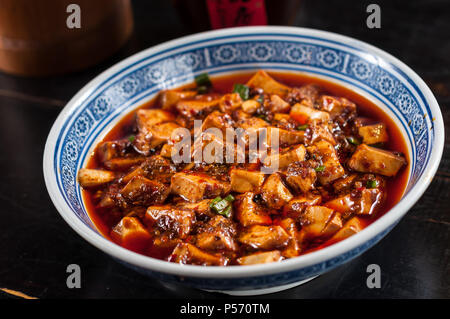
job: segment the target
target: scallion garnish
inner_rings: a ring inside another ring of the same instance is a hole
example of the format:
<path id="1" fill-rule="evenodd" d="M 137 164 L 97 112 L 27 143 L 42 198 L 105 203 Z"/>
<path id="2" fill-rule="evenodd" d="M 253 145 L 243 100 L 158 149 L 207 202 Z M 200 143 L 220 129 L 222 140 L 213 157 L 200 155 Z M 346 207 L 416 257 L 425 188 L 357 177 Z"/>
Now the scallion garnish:
<path id="1" fill-rule="evenodd" d="M 197 87 L 197 90 L 198 94 L 204 94 L 208 92 L 208 87 L 206 86 L 201 86 Z"/>
<path id="2" fill-rule="evenodd" d="M 248 86 L 241 84 L 237 83 L 234 85 L 233 92 L 234 93 L 238 93 L 240 96 L 242 100 L 248 100 L 250 96 L 250 89 Z"/>
<path id="3" fill-rule="evenodd" d="M 195 77 L 195 81 L 197 85 L 198 89 L 199 88 L 203 86 L 206 87 L 210 87 L 212 84 L 209 77 L 208 73 L 203 73 L 196 76 Z"/>
<path id="4" fill-rule="evenodd" d="M 376 188 L 378 185 L 378 181 L 376 180 L 368 180 L 366 184 L 366 187 L 369 188 Z"/>
<path id="5" fill-rule="evenodd" d="M 130 135 L 128 138 L 129 142 L 132 143 L 133 143 L 135 139 L 135 135 Z"/>
<path id="6" fill-rule="evenodd" d="M 301 125 L 297 127 L 297 130 L 304 131 L 308 128 L 308 124 L 303 124 L 305 125 Z"/>
<path id="7" fill-rule="evenodd" d="M 325 166 L 323 165 L 321 165 L 315 168 L 316 173 L 317 172 L 323 172 L 325 170 Z"/>
<path id="8" fill-rule="evenodd" d="M 362 143 L 357 139 L 354 137 L 347 137 L 347 141 L 352 144 L 354 145 L 358 145 Z"/>
<path id="9" fill-rule="evenodd" d="M 235 199 L 231 194 L 229 195 L 223 199 L 221 197 L 217 197 L 213 200 L 211 202 L 209 206 L 213 212 L 222 215 L 226 217 L 230 217 L 232 210 L 232 203 Z"/>

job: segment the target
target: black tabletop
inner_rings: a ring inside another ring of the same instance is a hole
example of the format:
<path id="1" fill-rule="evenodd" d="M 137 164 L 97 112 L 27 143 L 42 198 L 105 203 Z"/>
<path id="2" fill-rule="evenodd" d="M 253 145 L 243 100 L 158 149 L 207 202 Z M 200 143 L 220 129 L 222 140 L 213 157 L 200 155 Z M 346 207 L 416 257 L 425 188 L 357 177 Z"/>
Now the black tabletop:
<path id="1" fill-rule="evenodd" d="M 44 145 L 51 126 L 64 105 L 80 88 L 99 73 L 125 57 L 153 45 L 191 33 L 190 29 L 183 25 L 170 1 L 143 1 L 134 1 L 135 31 L 128 43 L 116 54 L 96 67 L 70 75 L 45 78 L 22 78 L 0 73 L 0 271 L 0 298 L 10 298 L 12 290 L 39 298 L 163 298 L 167 297 L 222 298 L 227 296 L 162 283 L 139 274 L 123 266 L 85 241 L 66 224 L 53 206 L 44 184 L 42 165 Z M 430 87 L 440 104 L 447 130 L 444 154 L 438 171 L 427 191 L 396 227 L 377 245 L 356 259 L 299 287 L 262 297 L 280 298 L 450 298 L 450 147 L 449 141 L 450 109 L 450 2 L 446 0 L 392 1 L 375 1 L 381 6 L 381 29 L 369 29 L 366 25 L 366 7 L 371 1 L 303 0 L 295 19 L 295 25 L 340 33 L 368 42 L 396 56 L 417 72 Z M 381 289 L 368 289 L 366 283 L 368 274 L 366 270 L 369 264 L 378 264 L 381 269 Z M 66 284 L 68 264 L 78 264 L 81 268 L 81 288 L 69 289 Z"/>

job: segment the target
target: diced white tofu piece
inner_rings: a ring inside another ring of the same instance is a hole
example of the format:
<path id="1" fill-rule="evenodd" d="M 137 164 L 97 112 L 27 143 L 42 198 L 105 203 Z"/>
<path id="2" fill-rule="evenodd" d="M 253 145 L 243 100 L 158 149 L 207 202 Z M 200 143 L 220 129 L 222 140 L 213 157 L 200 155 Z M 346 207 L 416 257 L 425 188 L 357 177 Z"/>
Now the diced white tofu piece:
<path id="1" fill-rule="evenodd" d="M 187 99 L 192 98 L 198 93 L 196 91 L 182 90 L 184 91 L 170 90 L 161 91 L 159 98 L 160 100 L 161 108 L 164 110 L 172 110 L 175 106 L 177 102 L 183 99 Z"/>
<path id="2" fill-rule="evenodd" d="M 290 108 L 290 105 L 279 96 L 275 94 L 272 94 L 270 97 L 270 110 L 274 113 L 284 113 L 289 112 Z"/>
<path id="3" fill-rule="evenodd" d="M 368 146 L 365 144 L 360 144 L 348 162 L 348 166 L 355 171 L 379 174 L 386 176 L 393 176 L 397 174 L 400 169 L 407 163 L 403 156 L 396 155 L 391 152 Z"/>
<path id="4" fill-rule="evenodd" d="M 389 138 L 387 132 L 386 126 L 382 123 L 377 124 L 364 126 L 359 127 L 358 131 L 359 135 L 363 138 L 363 143 L 370 145 L 370 144 L 374 144 L 388 142 Z"/>
<path id="5" fill-rule="evenodd" d="M 313 107 L 315 103 L 318 98 L 320 90 L 319 86 L 315 84 L 309 84 L 302 86 L 293 88 L 289 95 L 287 96 L 288 100 L 295 102 L 299 102 L 307 106 Z"/>
<path id="6" fill-rule="evenodd" d="M 260 103 L 258 101 L 254 100 L 247 100 L 243 102 L 241 107 L 244 112 L 250 114 L 254 114 L 259 107 L 260 107 Z"/>
<path id="7" fill-rule="evenodd" d="M 287 187 L 283 183 L 282 179 L 278 173 L 272 173 L 266 180 L 261 190 L 263 199 L 266 203 L 268 207 L 276 209 L 280 209 L 293 198 L 293 196 Z"/>
<path id="8" fill-rule="evenodd" d="M 210 207 L 211 199 L 206 199 L 195 203 L 187 202 L 183 202 L 175 207 L 185 210 L 188 210 L 193 212 L 198 216 L 205 216 L 214 217 L 215 213 L 212 213 Z"/>
<path id="9" fill-rule="evenodd" d="M 224 250 L 233 251 L 237 250 L 238 247 L 233 238 L 236 231 L 231 221 L 223 216 L 216 215 L 208 222 L 206 226 L 201 228 L 197 230 L 198 233 L 195 237 L 195 244 L 198 248 L 203 249 L 209 251 L 222 251 Z"/>
<path id="10" fill-rule="evenodd" d="M 81 168 L 78 173 L 78 181 L 82 187 L 87 187 L 85 188 L 101 186 L 114 180 L 115 176 L 114 172 L 109 171 L 105 170 L 93 169 Z"/>
<path id="11" fill-rule="evenodd" d="M 128 249 L 139 252 L 148 247 L 151 242 L 151 236 L 147 229 L 142 225 L 138 218 L 134 217 L 123 217 L 119 223 L 114 227 L 110 234 L 113 240 L 122 246 Z"/>
<path id="12" fill-rule="evenodd" d="M 204 174 L 189 174 L 180 172 L 173 175 L 171 181 L 171 189 L 172 193 L 177 194 L 184 198 L 186 200 L 192 202 L 196 202 L 201 200 L 205 198 L 212 198 L 223 195 L 229 191 L 230 187 L 228 183 L 219 181 Z"/>
<path id="13" fill-rule="evenodd" d="M 221 111 L 225 113 L 229 113 L 235 110 L 240 107 L 243 101 L 238 93 L 230 93 L 222 96 L 219 103 L 219 107 Z"/>
<path id="14" fill-rule="evenodd" d="M 286 231 L 280 226 L 276 225 L 270 226 L 254 225 L 242 231 L 239 235 L 238 239 L 240 243 L 251 247 L 255 249 L 263 249 L 268 250 L 280 248 L 285 247 L 288 243 L 290 237 Z"/>
<path id="15" fill-rule="evenodd" d="M 245 162 L 245 149 L 240 147 L 234 143 L 227 141 L 225 136 L 224 138 L 215 135 L 208 132 L 204 132 L 196 139 L 191 147 L 192 158 L 194 162 L 204 162 L 208 164 L 213 164 L 230 163 L 232 164 Z"/>
<path id="16" fill-rule="evenodd" d="M 283 258 L 279 250 L 273 250 L 275 251 L 264 252 L 260 252 L 245 256 L 238 258 L 237 261 L 240 265 L 247 265 L 262 264 L 281 261 Z"/>
<path id="17" fill-rule="evenodd" d="M 280 226 L 284 228 L 290 237 L 288 244 L 282 251 L 282 255 L 287 258 L 291 258 L 300 255 L 302 242 L 302 237 L 298 230 L 294 220 L 291 218 L 285 218 L 280 221 Z"/>
<path id="18" fill-rule="evenodd" d="M 331 96 L 324 95 L 320 97 L 319 104 L 321 105 L 321 109 L 325 111 L 329 112 L 331 119 L 335 119 L 337 116 L 342 115 L 348 114 L 356 112 L 356 105 L 352 102 L 345 98 L 341 97 L 339 98 Z"/>
<path id="19" fill-rule="evenodd" d="M 253 201 L 254 193 L 248 192 L 237 197 L 235 205 L 236 209 L 236 217 L 240 224 L 246 227 L 253 225 L 268 225 L 272 224 L 272 220 L 270 216 L 266 211 L 262 209 Z"/>
<path id="20" fill-rule="evenodd" d="M 230 172 L 231 184 L 231 191 L 242 193 L 256 191 L 263 185 L 265 176 L 263 172 L 257 171 L 249 171 L 249 170 L 233 168 Z"/>
<path id="21" fill-rule="evenodd" d="M 309 152 L 313 159 L 317 160 L 322 162 L 323 169 L 319 170 L 318 171 L 316 167 L 317 174 L 319 181 L 322 185 L 326 185 L 335 180 L 345 175 L 344 169 L 340 163 L 333 145 L 323 140 L 316 143 L 311 146 L 307 147 L 308 152 Z"/>
<path id="22" fill-rule="evenodd" d="M 120 195 L 129 203 L 135 205 L 147 206 L 148 205 L 162 204 L 165 200 L 169 194 L 170 190 L 168 187 L 163 184 L 156 181 L 150 180 L 142 176 L 135 176 L 119 191 Z"/>
<path id="23" fill-rule="evenodd" d="M 336 233 L 338 230 L 342 228 L 342 221 L 341 214 L 337 212 L 335 212 L 329 220 L 326 225 L 322 231 L 322 237 L 329 237 Z"/>
<path id="24" fill-rule="evenodd" d="M 349 194 L 338 197 L 324 204 L 324 206 L 328 207 L 342 213 L 350 212 L 361 215 L 371 215 L 375 213 L 382 203 L 384 199 L 384 195 L 382 191 L 378 188 L 364 188 L 362 191 L 356 194 Z"/>
<path id="25" fill-rule="evenodd" d="M 327 141 L 328 142 L 333 145 L 336 145 L 336 142 L 327 124 L 312 122 L 309 126 L 309 139 L 307 140 L 308 144 L 312 144 L 321 140 Z"/>
<path id="26" fill-rule="evenodd" d="M 181 127 L 173 122 L 165 122 L 163 123 L 158 123 L 144 129 L 140 130 L 135 139 L 134 144 L 137 149 L 141 153 L 145 155 L 149 154 L 151 150 L 162 144 L 166 143 L 170 140 L 179 140 L 179 135 L 177 129 Z"/>
<path id="27" fill-rule="evenodd" d="M 119 141 L 104 141 L 106 142 L 101 142 L 97 147 L 95 152 L 97 155 L 97 157 L 101 163 L 103 163 L 107 161 L 120 156 L 122 151 L 125 147 L 123 142 Z"/>
<path id="28" fill-rule="evenodd" d="M 265 93 L 270 94 L 276 94 L 283 97 L 291 90 L 291 88 L 278 82 L 271 77 L 264 71 L 260 70 L 246 83 L 249 87 L 262 89 Z"/>
<path id="29" fill-rule="evenodd" d="M 197 119 L 204 118 L 205 116 L 218 108 L 221 99 L 215 99 L 213 100 L 181 100 L 176 104 L 176 108 L 180 114 L 186 118 L 191 119 Z"/>
<path id="30" fill-rule="evenodd" d="M 136 116 L 137 126 L 139 131 L 145 133 L 153 126 L 157 124 L 174 121 L 176 119 L 172 113 L 158 109 L 140 109 L 136 112 Z"/>
<path id="31" fill-rule="evenodd" d="M 199 249 L 193 245 L 188 243 L 179 243 L 175 248 L 169 258 L 169 261 L 182 264 L 191 264 L 207 266 L 223 266 L 227 265 L 229 261 L 226 257 L 213 255 L 205 252 Z"/>
<path id="32" fill-rule="evenodd" d="M 332 237 L 331 237 L 330 241 L 337 241 L 345 239 L 357 233 L 363 229 L 364 228 L 364 224 L 363 223 L 359 217 L 354 217 L 347 221 L 341 229 Z"/>
<path id="33" fill-rule="evenodd" d="M 113 158 L 104 162 L 105 167 L 106 167 L 111 170 L 116 171 L 121 171 L 128 170 L 130 167 L 138 165 L 142 163 L 145 159 L 145 157 L 139 157 L 121 157 Z"/>
<path id="34" fill-rule="evenodd" d="M 289 146 L 301 143 L 305 142 L 304 141 L 305 131 L 292 131 L 274 127 L 267 127 L 265 132 L 260 133 L 259 138 L 267 147 L 271 147 L 271 145 Z M 272 142 L 272 139 L 276 139 Z"/>
<path id="35" fill-rule="evenodd" d="M 290 116 L 299 123 L 302 124 L 310 123 L 315 121 L 319 122 L 326 123 L 330 120 L 330 115 L 326 112 L 320 111 L 311 107 L 301 104 L 297 103 L 292 107 L 290 112 Z"/>
<path id="36" fill-rule="evenodd" d="M 278 167 L 278 169 L 282 170 L 286 168 L 290 164 L 294 162 L 298 162 L 304 160 L 306 154 L 306 150 L 304 146 L 300 144 L 289 149 L 279 154 L 275 154 L 267 156 L 262 163 L 266 166 Z"/>
<path id="37" fill-rule="evenodd" d="M 333 210 L 329 208 L 322 206 L 308 206 L 305 211 L 300 217 L 300 221 L 302 226 L 302 229 L 306 234 L 308 238 L 323 237 L 329 235 L 332 230 L 337 230 L 334 226 L 329 229 L 326 229 L 327 224 L 331 221 L 333 221 L 333 225 L 339 224 L 337 220 L 333 220 L 335 215 Z M 340 218 L 337 219 L 340 220 Z"/>
<path id="38" fill-rule="evenodd" d="M 290 120 L 290 116 L 289 114 L 281 113 L 275 113 L 273 119 L 274 120 L 280 122 L 286 122 Z"/>
<path id="39" fill-rule="evenodd" d="M 350 174 L 350 175 L 343 177 L 335 181 L 334 180 L 333 187 L 335 192 L 338 193 L 342 193 L 350 190 L 354 182 L 358 175 L 356 174 Z"/>
<path id="40" fill-rule="evenodd" d="M 288 167 L 286 174 L 286 181 L 289 186 L 296 191 L 305 193 L 309 191 L 314 188 L 314 185 L 316 181 L 317 176 L 316 175 L 316 171 L 312 168 L 308 162 L 299 162 L 297 163 L 291 163 Z"/>
<path id="41" fill-rule="evenodd" d="M 192 228 L 193 224 L 195 220 L 195 213 L 191 211 L 180 209 L 168 205 L 166 206 L 150 206 L 147 210 L 145 216 L 145 222 L 150 226 L 155 226 L 161 229 L 161 230 L 169 232 L 176 235 L 179 238 L 186 238 L 190 232 Z"/>
<path id="42" fill-rule="evenodd" d="M 201 128 L 201 131 L 204 131 L 209 128 L 217 128 L 221 130 L 221 131 L 225 131 L 226 128 L 231 128 L 233 124 L 233 121 L 230 115 L 218 111 L 214 111 L 208 115 L 203 121 Z"/>
<path id="43" fill-rule="evenodd" d="M 283 211 L 283 215 L 292 218 L 296 221 L 299 221 L 301 216 L 304 212 L 308 206 L 320 205 L 323 198 L 319 195 L 311 193 L 306 193 L 305 195 L 299 196 L 292 199 L 289 203 L 284 206 Z"/>

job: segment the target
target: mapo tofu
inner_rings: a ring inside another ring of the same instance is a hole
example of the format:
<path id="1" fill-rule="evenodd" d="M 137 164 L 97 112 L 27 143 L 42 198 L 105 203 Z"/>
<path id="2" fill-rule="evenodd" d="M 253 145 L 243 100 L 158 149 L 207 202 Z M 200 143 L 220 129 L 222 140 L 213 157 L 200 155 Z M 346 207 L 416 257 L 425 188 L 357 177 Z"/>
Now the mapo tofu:
<path id="1" fill-rule="evenodd" d="M 90 215 L 102 233 L 117 244 L 141 254 L 175 263 L 209 266 L 251 265 L 278 262 L 311 252 L 356 234 L 385 213 L 400 199 L 406 183 L 408 160 L 406 147 L 399 130 L 390 119 L 373 104 L 350 90 L 324 81 L 295 74 L 270 73 L 259 71 L 253 74 L 240 74 L 211 80 L 207 74 L 199 74 L 193 83 L 177 89 L 164 90 L 153 100 L 125 118 L 97 146 L 87 166 L 78 172 L 78 177 Z"/>

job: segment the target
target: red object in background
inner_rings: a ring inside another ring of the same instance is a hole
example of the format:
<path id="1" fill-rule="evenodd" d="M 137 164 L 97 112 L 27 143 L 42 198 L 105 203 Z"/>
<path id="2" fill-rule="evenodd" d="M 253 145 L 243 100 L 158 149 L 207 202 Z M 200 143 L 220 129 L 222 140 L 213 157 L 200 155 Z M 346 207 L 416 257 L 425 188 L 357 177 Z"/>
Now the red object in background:
<path id="1" fill-rule="evenodd" d="M 221 28 L 251 25 L 298 25 L 301 10 L 300 8 L 301 0 L 172 0 L 172 4 L 189 32 L 197 32 Z"/>
<path id="2" fill-rule="evenodd" d="M 267 25 L 267 15 L 264 0 L 206 0 L 206 2 L 208 9 L 210 23 L 212 28 L 215 29 L 239 26 Z"/>

